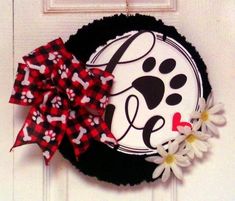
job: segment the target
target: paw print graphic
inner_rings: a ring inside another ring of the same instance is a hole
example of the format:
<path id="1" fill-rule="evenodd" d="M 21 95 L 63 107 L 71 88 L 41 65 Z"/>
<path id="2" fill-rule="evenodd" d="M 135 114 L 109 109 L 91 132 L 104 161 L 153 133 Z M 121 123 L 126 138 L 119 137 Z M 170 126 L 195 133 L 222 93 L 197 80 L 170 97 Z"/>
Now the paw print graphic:
<path id="1" fill-rule="evenodd" d="M 176 90 L 181 88 L 186 84 L 187 80 L 187 78 L 185 74 L 178 74 L 174 76 L 170 79 L 169 85 L 171 89 L 172 90 Z M 169 74 L 173 71 L 176 66 L 176 61 L 172 58 L 170 58 L 165 60 L 160 64 L 159 69 L 160 73 L 165 74 Z M 180 103 L 182 99 L 182 97 L 180 94 L 176 93 L 169 94 L 166 98 L 165 102 L 169 105 L 171 106 L 176 105 Z"/>
<path id="2" fill-rule="evenodd" d="M 71 89 L 67 88 L 66 91 L 66 93 L 70 101 L 73 101 L 74 100 L 75 94 L 73 90 L 74 89 Z"/>
<path id="3" fill-rule="evenodd" d="M 59 62 L 57 61 L 61 60 L 59 59 L 63 57 L 57 52 L 52 52 L 54 53 L 49 53 L 48 61 L 49 60 L 54 61 L 52 62 L 56 64 L 57 63 Z"/>
<path id="4" fill-rule="evenodd" d="M 45 140 L 48 144 L 50 141 L 54 141 L 55 139 L 56 133 L 53 132 L 53 130 L 47 130 L 46 132 L 45 130 L 45 135 L 43 136 L 43 140 Z"/>
<path id="5" fill-rule="evenodd" d="M 34 97 L 32 93 L 28 90 L 29 91 L 23 91 L 21 96 L 21 100 L 22 99 L 24 103 L 31 103 Z"/>
<path id="6" fill-rule="evenodd" d="M 169 74 L 169 76 L 176 66 L 176 61 L 172 58 L 168 58 L 161 62 L 161 63 L 158 68 L 160 77 L 158 77 L 148 76 L 148 75 L 140 77 L 136 79 L 132 82 L 132 86 L 143 95 L 144 98 L 149 109 L 151 110 L 157 107 L 162 101 L 165 95 L 166 91 L 166 86 L 168 86 L 170 90 L 170 91 L 177 90 L 181 88 L 186 84 L 187 80 L 187 79 L 186 75 L 182 74 L 178 74 L 174 76 L 170 79 L 169 83 L 166 83 L 160 78 Z M 165 100 L 166 104 L 172 106 L 179 104 L 182 100 L 182 96 L 178 93 L 172 93 L 168 95 L 167 96 Z M 143 62 L 142 67 L 143 71 L 147 73 L 148 72 L 152 71 L 155 67 L 156 63 L 156 61 L 154 57 L 149 57 Z"/>
<path id="7" fill-rule="evenodd" d="M 94 75 L 90 70 L 86 69 L 85 69 L 89 76 L 94 77 Z"/>
<path id="8" fill-rule="evenodd" d="M 104 96 L 102 96 L 104 97 L 100 99 L 100 106 L 101 108 L 105 108 L 108 102 L 108 97 Z"/>
<path id="9" fill-rule="evenodd" d="M 95 117 L 91 115 L 89 115 L 88 122 L 89 122 L 91 126 L 98 125 L 99 123 L 99 118 L 97 117 Z"/>
<path id="10" fill-rule="evenodd" d="M 38 125 L 39 124 L 43 122 L 43 120 L 42 116 L 39 111 L 34 111 L 33 114 L 32 118 L 34 122 L 35 121 Z"/>
<path id="11" fill-rule="evenodd" d="M 52 99 L 51 104 L 52 102 L 52 107 L 55 108 L 60 108 L 62 106 L 61 97 L 57 96 L 56 96 Z"/>
<path id="12" fill-rule="evenodd" d="M 67 73 L 68 75 L 69 70 L 66 66 L 65 64 L 61 65 L 60 66 L 60 67 L 58 71 L 59 75 L 60 74 L 62 79 L 67 78 L 68 77 Z"/>

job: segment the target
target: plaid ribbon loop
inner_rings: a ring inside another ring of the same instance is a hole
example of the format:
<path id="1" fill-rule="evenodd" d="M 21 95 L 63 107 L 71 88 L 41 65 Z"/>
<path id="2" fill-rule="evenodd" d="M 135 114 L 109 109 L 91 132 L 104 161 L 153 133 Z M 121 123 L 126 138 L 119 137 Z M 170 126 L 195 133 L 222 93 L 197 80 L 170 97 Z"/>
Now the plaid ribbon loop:
<path id="1" fill-rule="evenodd" d="M 112 86 L 113 75 L 99 69 L 85 69 L 83 65 L 70 53 L 66 49 L 60 38 L 36 49 L 28 55 L 22 58 L 25 63 L 19 64 L 12 94 L 10 99 L 10 103 L 22 105 L 30 105 L 32 106 L 22 128 L 19 133 L 12 148 L 31 143 L 37 143 L 42 150 L 46 165 L 58 148 L 65 134 L 72 144 L 75 156 L 77 158 L 88 149 L 92 140 L 97 140 L 106 143 L 117 144 L 117 141 L 102 118 L 108 101 L 109 92 Z"/>

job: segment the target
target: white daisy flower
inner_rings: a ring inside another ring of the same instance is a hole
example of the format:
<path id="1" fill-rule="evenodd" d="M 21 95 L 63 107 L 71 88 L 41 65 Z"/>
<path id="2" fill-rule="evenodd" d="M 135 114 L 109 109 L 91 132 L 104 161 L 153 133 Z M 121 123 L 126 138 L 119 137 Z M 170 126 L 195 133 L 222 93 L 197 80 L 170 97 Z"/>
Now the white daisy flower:
<path id="1" fill-rule="evenodd" d="M 198 131 L 199 127 L 195 127 L 199 125 L 197 124 L 193 124 L 192 128 L 191 128 L 187 126 L 183 127 L 184 126 L 178 126 L 177 128 L 180 133 L 184 135 L 177 136 L 176 141 L 179 143 L 181 143 L 181 147 L 186 150 L 187 155 L 191 158 L 189 159 L 194 159 L 195 154 L 197 158 L 202 158 L 203 154 L 203 152 L 207 152 L 209 147 L 210 147 L 209 143 L 207 141 L 210 137 L 211 136 L 200 131 Z"/>
<path id="2" fill-rule="evenodd" d="M 199 101 L 199 110 L 192 113 L 191 115 L 191 119 L 197 119 L 199 120 L 195 123 L 198 124 L 197 127 L 201 127 L 202 132 L 205 133 L 209 133 L 218 135 L 218 130 L 216 126 L 225 124 L 226 120 L 224 116 L 220 114 L 223 112 L 223 104 L 220 103 L 218 104 L 213 105 L 213 99 L 212 92 L 208 97 L 207 101 L 206 102 L 204 98 L 200 98 Z"/>
<path id="3" fill-rule="evenodd" d="M 152 156 L 145 158 L 147 162 L 152 162 L 158 165 L 154 171 L 152 175 L 153 180 L 154 179 L 158 177 L 162 174 L 162 181 L 165 182 L 168 180 L 171 175 L 172 172 L 178 179 L 182 180 L 183 176 L 182 172 L 181 167 L 186 167 L 190 165 L 190 162 L 187 156 L 185 156 L 177 151 L 179 147 L 179 144 L 175 142 L 171 143 L 169 140 L 168 147 L 168 152 L 164 149 L 162 145 L 158 145 L 157 148 L 158 152 L 160 156 Z"/>

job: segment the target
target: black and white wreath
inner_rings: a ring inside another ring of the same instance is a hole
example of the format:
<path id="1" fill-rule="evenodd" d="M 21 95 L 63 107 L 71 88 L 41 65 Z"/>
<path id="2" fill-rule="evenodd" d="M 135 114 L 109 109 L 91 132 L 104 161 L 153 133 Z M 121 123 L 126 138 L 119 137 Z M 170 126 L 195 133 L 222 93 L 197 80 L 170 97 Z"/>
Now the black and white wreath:
<path id="1" fill-rule="evenodd" d="M 210 84 L 207 76 L 206 67 L 199 54 L 193 46 L 171 26 L 164 25 L 162 21 L 150 16 L 139 15 L 127 16 L 122 14 L 97 20 L 79 29 L 75 35 L 71 35 L 65 46 L 66 51 L 70 52 L 75 58 L 65 52 L 63 56 L 73 60 L 68 62 L 75 70 L 72 79 L 81 84 L 84 90 L 99 76 L 92 90 L 85 91 L 81 95 L 88 94 L 94 99 L 94 104 L 100 108 L 105 108 L 104 114 L 101 109 L 102 120 L 88 108 L 94 105 L 83 105 L 91 100 L 88 95 L 77 100 L 86 108 L 81 110 L 71 125 L 76 127 L 76 118 L 86 119 L 80 115 L 91 113 L 87 118 L 87 130 L 79 126 L 80 132 L 76 140 L 73 128 L 69 130 L 71 134 L 61 137 L 61 143 L 52 146 L 51 151 L 58 145 L 61 153 L 67 159 L 77 168 L 87 175 L 94 176 L 101 180 L 120 185 L 134 185 L 145 181 L 149 182 L 160 178 L 164 183 L 173 175 L 182 181 L 183 175 L 183 169 L 191 165 L 193 160 L 204 157 L 209 148 L 209 138 L 219 134 L 217 126 L 225 124 L 225 119 L 222 115 L 223 105 L 214 103 Z M 62 86 L 70 86 L 70 70 L 66 67 L 68 61 L 64 59 L 57 74 L 52 76 L 52 82 Z M 62 95 L 51 100 L 52 106 L 58 114 L 62 104 L 69 105 L 75 98 L 76 84 L 73 89 L 66 89 L 67 99 Z M 88 130 L 92 130 L 91 137 L 95 139 L 100 136 L 100 140 L 91 140 L 88 150 L 76 149 L 82 137 Z M 52 130 L 47 130 L 40 142 L 40 146 L 44 149 L 45 143 L 56 139 L 56 133 Z M 32 111 L 33 121 L 39 124 L 44 120 L 37 111 Z M 61 41 L 57 40 L 45 49 L 56 49 L 62 46 Z M 51 66 L 60 62 L 61 58 L 54 52 L 49 59 L 53 56 Z M 99 127 L 104 130 L 110 135 L 103 133 L 99 136 L 95 126 L 103 122 L 107 123 Z M 31 139 L 29 132 L 24 126 L 22 136 Z M 108 96 L 105 90 L 111 86 L 106 83 L 113 82 L 111 91 Z M 57 121 L 50 115 L 45 116 L 49 122 Z M 39 55 L 37 60 L 46 62 L 47 58 Z M 18 146 L 23 143 L 20 137 L 14 146 Z M 51 158 L 49 151 L 44 151 L 48 160 Z M 77 71 L 81 64 L 85 66 L 85 70 Z M 36 69 L 27 60 L 29 68 Z M 21 92 L 27 95 L 34 96 L 26 92 Z M 45 48 L 39 51 L 44 54 Z M 42 128 L 36 130 L 39 134 Z M 35 121 L 40 117 L 40 122 Z M 57 124 L 57 130 L 61 127 Z M 28 72 L 24 69 L 23 74 Z M 77 142 L 75 146 L 72 142 Z M 25 78 L 21 83 L 25 82 Z"/>

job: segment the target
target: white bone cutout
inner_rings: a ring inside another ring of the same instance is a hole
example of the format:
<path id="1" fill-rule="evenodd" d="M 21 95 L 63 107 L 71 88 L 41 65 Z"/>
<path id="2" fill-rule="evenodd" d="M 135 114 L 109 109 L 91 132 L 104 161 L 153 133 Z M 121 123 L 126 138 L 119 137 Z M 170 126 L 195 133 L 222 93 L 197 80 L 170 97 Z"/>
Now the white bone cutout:
<path id="1" fill-rule="evenodd" d="M 42 74 L 45 72 L 46 68 L 46 66 L 44 65 L 39 66 L 37 65 L 32 64 L 29 62 L 27 62 L 28 67 L 32 69 L 37 70 Z"/>
<path id="2" fill-rule="evenodd" d="M 117 144 L 115 140 L 113 138 L 107 137 L 105 133 L 102 133 L 101 136 L 100 141 L 104 143 L 107 142 L 114 143 L 112 144 Z"/>
<path id="3" fill-rule="evenodd" d="M 27 86 L 30 84 L 29 79 L 29 70 L 26 66 L 26 68 L 24 68 L 25 74 L 24 78 L 21 83 L 22 85 Z"/>
<path id="4" fill-rule="evenodd" d="M 78 82 L 82 85 L 84 89 L 87 89 L 89 85 L 89 82 L 84 82 L 78 75 L 78 73 L 74 73 L 72 77 L 72 81 L 74 82 Z"/>
<path id="5" fill-rule="evenodd" d="M 46 106 L 46 103 L 48 99 L 51 92 L 47 92 L 44 96 L 43 99 L 43 103 L 39 106 L 42 107 Z"/>
<path id="6" fill-rule="evenodd" d="M 27 122 L 23 128 L 23 135 L 24 133 L 23 141 L 27 142 L 25 141 L 31 141 L 32 138 L 30 137 L 27 130 L 28 124 Z"/>
<path id="7" fill-rule="evenodd" d="M 80 144 L 81 143 L 81 139 L 83 136 L 87 131 L 85 128 L 81 127 L 80 127 L 78 136 L 76 137 L 78 138 L 71 140 L 76 144 Z"/>
<path id="8" fill-rule="evenodd" d="M 101 76 L 100 79 L 102 83 L 102 84 L 106 84 L 106 82 L 112 80 L 114 78 L 111 76 L 105 77 Z"/>
<path id="9" fill-rule="evenodd" d="M 49 123 L 56 121 L 61 121 L 64 125 L 66 122 L 66 115 L 56 116 L 47 115 L 47 119 Z"/>

